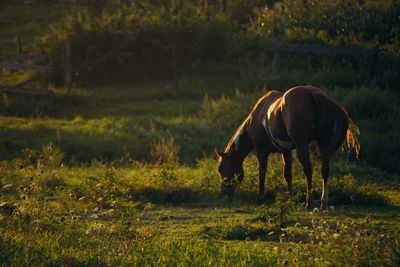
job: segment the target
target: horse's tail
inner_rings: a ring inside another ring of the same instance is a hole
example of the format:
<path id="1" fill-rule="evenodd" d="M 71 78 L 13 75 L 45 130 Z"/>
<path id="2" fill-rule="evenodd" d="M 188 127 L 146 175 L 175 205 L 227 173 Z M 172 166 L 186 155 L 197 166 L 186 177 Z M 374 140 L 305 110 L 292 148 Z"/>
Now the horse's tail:
<path id="1" fill-rule="evenodd" d="M 360 145 L 358 139 L 359 133 L 360 135 L 360 131 L 359 129 L 352 119 L 349 116 L 346 110 L 345 112 L 345 116 L 349 125 L 346 134 L 346 140 L 347 148 L 350 149 L 354 149 L 356 154 L 357 159 L 358 159 L 360 152 Z"/>

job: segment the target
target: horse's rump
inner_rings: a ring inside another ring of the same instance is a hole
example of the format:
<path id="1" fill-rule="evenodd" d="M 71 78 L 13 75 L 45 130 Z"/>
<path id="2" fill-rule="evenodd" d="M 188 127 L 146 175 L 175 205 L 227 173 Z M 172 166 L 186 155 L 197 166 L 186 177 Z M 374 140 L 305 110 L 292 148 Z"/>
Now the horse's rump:
<path id="1" fill-rule="evenodd" d="M 338 150 L 345 140 L 349 149 L 354 148 L 356 152 L 356 156 L 358 157 L 360 148 L 357 138 L 359 134 L 359 130 L 349 116 L 346 110 L 338 104 L 321 90 L 317 89 L 312 93 L 314 100 L 316 135 L 316 140 L 318 143 L 320 150 L 320 156 L 323 158 L 329 158 L 334 152 Z"/>

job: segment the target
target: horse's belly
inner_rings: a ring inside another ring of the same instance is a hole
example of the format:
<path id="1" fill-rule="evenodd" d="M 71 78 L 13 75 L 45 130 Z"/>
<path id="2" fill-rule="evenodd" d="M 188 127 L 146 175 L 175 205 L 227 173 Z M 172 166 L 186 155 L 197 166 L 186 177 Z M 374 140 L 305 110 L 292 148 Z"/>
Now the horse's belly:
<path id="1" fill-rule="evenodd" d="M 275 145 L 278 149 L 282 151 L 286 151 L 294 149 L 295 145 L 296 144 L 292 141 L 288 141 L 282 140 L 276 137 L 273 137 L 273 141 Z"/>

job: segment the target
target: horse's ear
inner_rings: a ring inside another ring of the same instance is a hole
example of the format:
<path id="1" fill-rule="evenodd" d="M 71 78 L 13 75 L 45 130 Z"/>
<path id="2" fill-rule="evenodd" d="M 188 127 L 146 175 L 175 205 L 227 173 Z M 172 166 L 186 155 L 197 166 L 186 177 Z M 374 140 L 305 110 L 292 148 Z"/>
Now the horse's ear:
<path id="1" fill-rule="evenodd" d="M 215 146 L 214 151 L 217 156 L 217 157 L 221 157 L 222 158 L 225 154 L 225 153 L 219 150 L 218 150 Z"/>

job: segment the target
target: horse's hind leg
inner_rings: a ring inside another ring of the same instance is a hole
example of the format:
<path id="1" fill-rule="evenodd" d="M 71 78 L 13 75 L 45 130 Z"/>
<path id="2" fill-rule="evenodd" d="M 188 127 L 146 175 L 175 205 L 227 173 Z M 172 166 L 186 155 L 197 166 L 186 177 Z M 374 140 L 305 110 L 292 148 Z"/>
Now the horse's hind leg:
<path id="1" fill-rule="evenodd" d="M 321 168 L 323 180 L 323 186 L 321 198 L 321 209 L 325 210 L 328 206 L 328 187 L 329 169 L 330 169 L 329 165 L 329 161 L 330 160 L 326 159 L 322 161 L 322 168 Z"/>
<path id="2" fill-rule="evenodd" d="M 290 194 L 292 194 L 292 156 L 291 151 L 287 151 L 289 152 L 284 152 L 282 153 L 282 157 L 284 165 L 284 177 L 287 183 L 287 187 Z"/>
<path id="3" fill-rule="evenodd" d="M 296 150 L 298 158 L 301 163 L 303 167 L 303 170 L 307 180 L 306 181 L 307 189 L 306 208 L 308 209 L 312 209 L 313 207 L 313 202 L 312 181 L 312 169 L 310 161 L 309 156 L 308 144 L 298 144 L 297 142 L 296 146 L 297 146 Z"/>

